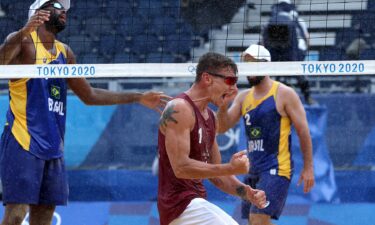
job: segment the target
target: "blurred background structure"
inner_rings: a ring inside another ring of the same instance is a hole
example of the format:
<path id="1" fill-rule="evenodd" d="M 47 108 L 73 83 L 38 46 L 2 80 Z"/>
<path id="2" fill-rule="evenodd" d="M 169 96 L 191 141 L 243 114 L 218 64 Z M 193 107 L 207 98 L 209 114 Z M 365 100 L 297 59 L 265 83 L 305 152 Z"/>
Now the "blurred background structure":
<path id="1" fill-rule="evenodd" d="M 80 64 L 124 63 L 173 63 L 196 62 L 201 55 L 209 51 L 215 51 L 231 57 L 238 62 L 241 52 L 251 44 L 262 43 L 264 30 L 271 19 L 272 6 L 276 0 L 130 0 L 71 0 L 71 8 L 68 13 L 68 26 L 58 39 L 70 45 Z M 72 94 L 69 98 L 65 155 L 69 171 L 70 193 L 70 206 L 56 210 L 62 217 L 63 224 L 115 225 L 120 224 L 158 224 L 158 216 L 155 202 L 157 179 L 151 172 L 151 167 L 156 154 L 158 113 L 148 112 L 137 105 L 110 107 L 86 107 Z M 375 103 L 375 75 L 343 76 L 309 76 L 310 92 L 317 104 L 306 105 L 311 132 L 313 136 L 315 168 L 318 185 L 310 195 L 304 196 L 293 180 L 283 219 L 275 224 L 320 224 L 324 225 L 343 224 L 374 224 L 375 196 Z M 375 60 L 375 0 L 292 0 L 300 16 L 307 24 L 309 35 L 305 61 L 330 61 L 341 60 L 346 63 L 355 64 L 357 60 Z M 89 79 L 94 86 L 115 90 L 140 90 L 157 89 L 173 95 L 190 86 L 193 81 L 193 77 L 133 78 L 122 77 L 115 79 Z M 0 41 L 5 40 L 7 34 L 20 28 L 25 24 L 31 0 L 18 1 L 0 0 Z M 241 124 L 218 137 L 224 161 L 232 154 L 243 146 L 241 135 Z M 239 220 L 239 200 L 222 195 L 207 183 L 210 192 L 209 198 Z M 0 124 L 4 124 L 7 107 L 7 80 L 1 79 L 0 84 Z M 238 88 L 247 88 L 246 78 L 240 77 Z M 296 139 L 293 148 L 297 160 L 301 160 Z M 289 82 L 292 87 L 298 86 L 298 80 L 292 77 Z M 298 161 L 294 178 L 298 178 Z M 93 211 L 99 213 L 95 216 L 91 215 Z M 298 94 L 304 95 L 296 88 Z"/>

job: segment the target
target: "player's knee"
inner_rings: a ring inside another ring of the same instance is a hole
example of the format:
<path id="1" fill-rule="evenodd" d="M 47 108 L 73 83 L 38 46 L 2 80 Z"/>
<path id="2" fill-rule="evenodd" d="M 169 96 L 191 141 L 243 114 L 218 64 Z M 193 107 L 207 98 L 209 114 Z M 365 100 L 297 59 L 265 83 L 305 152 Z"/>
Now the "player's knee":
<path id="1" fill-rule="evenodd" d="M 11 221 L 11 224 L 21 224 L 23 222 L 24 218 L 24 217 L 20 215 L 17 215 L 13 217 Z"/>
<path id="2" fill-rule="evenodd" d="M 55 208 L 55 206 L 51 205 L 36 205 L 30 207 L 30 217 L 31 217 L 33 221 L 48 221 L 52 220 L 53 215 Z M 36 224 L 38 224 L 37 222 Z"/>
<path id="3" fill-rule="evenodd" d="M 4 224 L 21 225 L 25 217 L 26 212 L 25 214 L 18 213 L 16 214 L 9 215 L 9 216 L 4 218 L 3 224 Z"/>
<path id="4" fill-rule="evenodd" d="M 7 205 L 5 211 L 4 219 L 2 224 L 11 224 L 18 225 L 22 224 L 23 221 L 27 213 L 27 206 L 23 205 Z"/>

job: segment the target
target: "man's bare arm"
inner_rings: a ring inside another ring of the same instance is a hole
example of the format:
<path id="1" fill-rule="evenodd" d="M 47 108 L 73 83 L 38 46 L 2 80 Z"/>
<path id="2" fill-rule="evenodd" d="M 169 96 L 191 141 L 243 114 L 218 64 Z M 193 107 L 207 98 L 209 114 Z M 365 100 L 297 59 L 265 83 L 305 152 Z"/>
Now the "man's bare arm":
<path id="1" fill-rule="evenodd" d="M 165 104 L 172 98 L 160 92 L 150 91 L 145 93 L 135 92 L 115 92 L 103 89 L 93 88 L 86 79 L 82 78 L 72 78 L 67 80 L 70 87 L 73 91 L 85 104 L 90 105 L 111 105 L 118 104 L 139 103 L 147 107 L 155 110 L 161 113 L 161 109 L 165 107 Z M 67 52 L 67 56 L 68 64 L 76 64 L 76 58 L 73 52 L 69 46 L 65 45 Z"/>
<path id="2" fill-rule="evenodd" d="M 232 175 L 227 176 L 223 176 L 211 178 L 208 180 L 212 183 L 218 188 L 224 192 L 248 201 L 260 208 L 264 207 L 266 201 L 266 197 L 264 191 L 253 189 L 248 185 L 245 184 L 238 180 L 236 176 Z M 211 159 L 211 163 L 216 164 L 221 163 L 221 157 L 220 152 L 216 143 L 213 150 Z M 246 154 L 246 150 L 242 153 Z"/>
<path id="3" fill-rule="evenodd" d="M 115 92 L 103 89 L 95 88 L 91 87 L 87 80 L 83 78 L 72 78 L 67 80 L 70 87 L 73 91 L 85 104 L 90 105 L 113 105 L 118 104 L 139 103 L 151 109 L 161 112 L 160 108 L 164 108 L 165 104 L 169 101 L 170 97 L 160 92 L 151 91 L 142 93 L 136 92 Z"/>
<path id="4" fill-rule="evenodd" d="M 312 143 L 305 110 L 300 100 L 298 95 L 296 94 L 294 90 L 287 88 L 284 94 L 284 99 L 287 99 L 285 106 L 285 110 L 287 114 L 295 128 L 298 135 L 302 153 L 304 165 L 299 182 L 299 184 L 304 181 L 304 192 L 309 192 L 314 185 L 313 163 L 312 148 Z"/>
<path id="5" fill-rule="evenodd" d="M 215 186 L 224 192 L 229 194 L 243 198 L 244 198 L 244 196 L 236 190 L 241 190 L 241 188 L 246 185 L 244 184 L 237 179 L 234 175 L 230 175 L 228 176 L 222 176 L 208 179 L 215 185 Z M 212 150 L 211 159 L 210 163 L 215 164 L 220 164 L 221 162 L 221 156 L 217 142 L 215 142 Z"/>
<path id="6" fill-rule="evenodd" d="M 165 136 L 165 141 L 166 149 L 174 174 L 181 179 L 200 179 L 209 178 L 226 175 L 241 174 L 246 173 L 248 169 L 248 161 L 242 160 L 238 157 L 230 163 L 222 164 L 212 164 L 199 161 L 189 157 L 190 151 L 190 133 L 195 123 L 195 118 L 191 107 L 183 99 L 175 99 L 169 102 L 162 115 L 162 118 L 160 122 L 160 128 Z"/>
<path id="7" fill-rule="evenodd" d="M 43 10 L 38 10 L 28 21 L 25 26 L 18 31 L 10 34 L 3 43 L 0 47 L 0 64 L 5 65 L 10 64 L 21 52 L 22 44 L 30 34 L 34 30 L 46 21 L 48 21 L 50 12 Z"/>
<path id="8" fill-rule="evenodd" d="M 225 132 L 234 126 L 239 120 L 241 116 L 241 112 L 242 102 L 248 92 L 249 91 L 246 91 L 239 93 L 235 98 L 230 108 L 228 110 L 228 104 L 225 104 L 219 108 L 217 112 L 218 126 L 218 133 L 223 133 Z"/>
<path id="9" fill-rule="evenodd" d="M 91 87 L 91 86 L 87 80 L 83 78 L 69 78 L 68 81 L 69 86 L 72 90 L 85 104 L 90 105 L 105 105 L 124 104 L 129 103 L 138 102 L 142 94 L 140 93 L 119 93 L 107 90 L 95 88 Z M 67 58 L 68 64 L 76 64 L 76 58 L 74 53 L 69 46 L 65 45 L 67 52 Z"/>

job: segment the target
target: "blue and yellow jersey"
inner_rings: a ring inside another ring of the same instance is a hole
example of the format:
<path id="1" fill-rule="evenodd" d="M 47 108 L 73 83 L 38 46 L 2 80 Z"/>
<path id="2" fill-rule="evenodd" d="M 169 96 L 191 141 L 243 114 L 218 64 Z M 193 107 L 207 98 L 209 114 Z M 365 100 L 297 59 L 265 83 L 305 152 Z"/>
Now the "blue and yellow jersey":
<path id="1" fill-rule="evenodd" d="M 30 79 L 24 78 L 16 81 L 9 81 L 9 98 L 10 102 L 7 114 L 7 122 L 15 138 L 25 151 L 29 151 L 36 156 L 45 160 L 61 157 L 63 154 L 64 140 L 66 113 L 66 107 L 67 85 L 65 79 Z M 65 47 L 61 42 L 55 41 L 54 46 L 56 52 L 55 56 L 45 49 L 36 32 L 32 32 L 31 35 L 36 51 L 36 60 L 35 64 L 67 64 L 67 55 Z"/>
<path id="2" fill-rule="evenodd" d="M 244 121 L 246 133 L 248 140 L 247 146 L 248 146 L 250 161 L 251 165 L 250 172 L 256 174 L 268 171 L 270 174 L 282 176 L 286 177 L 290 180 L 293 169 L 293 165 L 291 151 L 291 123 L 289 117 L 282 117 L 278 112 L 276 108 L 276 98 L 279 82 L 274 81 L 270 90 L 262 99 L 255 99 L 253 96 L 253 89 L 250 90 L 245 99 L 242 105 L 242 114 Z"/>

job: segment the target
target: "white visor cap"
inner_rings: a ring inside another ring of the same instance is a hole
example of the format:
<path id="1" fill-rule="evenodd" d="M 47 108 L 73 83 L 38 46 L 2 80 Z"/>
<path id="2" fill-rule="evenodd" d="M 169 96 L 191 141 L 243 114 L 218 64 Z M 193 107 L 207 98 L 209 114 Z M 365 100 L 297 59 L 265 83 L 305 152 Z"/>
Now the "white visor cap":
<path id="1" fill-rule="evenodd" d="M 284 3 L 291 4 L 291 1 L 289 0 L 278 0 L 279 5 L 280 3 Z"/>
<path id="2" fill-rule="evenodd" d="M 270 53 L 264 46 L 260 45 L 252 44 L 254 45 L 250 45 L 244 52 L 244 54 L 247 54 L 258 60 L 262 60 L 271 61 L 271 57 Z"/>
<path id="3" fill-rule="evenodd" d="M 28 17 L 30 18 L 31 16 L 35 14 L 36 10 L 37 10 L 46 3 L 52 0 L 37 0 L 30 6 L 29 11 Z M 70 0 L 58 0 L 63 6 L 66 9 L 64 10 L 68 10 L 70 7 Z"/>

